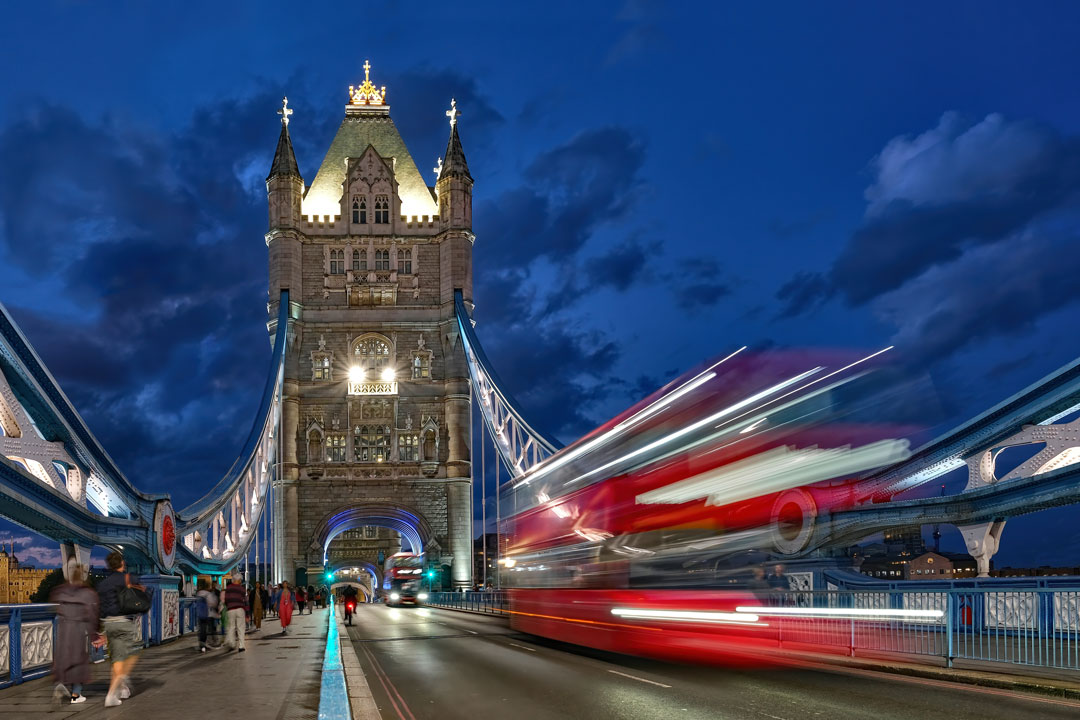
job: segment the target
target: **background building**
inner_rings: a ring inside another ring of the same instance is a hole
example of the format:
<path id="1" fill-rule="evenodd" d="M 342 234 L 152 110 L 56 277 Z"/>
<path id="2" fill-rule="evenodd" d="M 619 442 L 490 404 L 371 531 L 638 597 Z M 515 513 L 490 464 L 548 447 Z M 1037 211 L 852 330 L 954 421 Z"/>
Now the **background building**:
<path id="1" fill-rule="evenodd" d="M 8 551 L 0 550 L 0 603 L 30 603 L 30 595 L 36 591 L 42 581 L 52 570 L 48 569 L 38 569 L 31 566 L 22 566 L 14 554 L 13 543 Z"/>

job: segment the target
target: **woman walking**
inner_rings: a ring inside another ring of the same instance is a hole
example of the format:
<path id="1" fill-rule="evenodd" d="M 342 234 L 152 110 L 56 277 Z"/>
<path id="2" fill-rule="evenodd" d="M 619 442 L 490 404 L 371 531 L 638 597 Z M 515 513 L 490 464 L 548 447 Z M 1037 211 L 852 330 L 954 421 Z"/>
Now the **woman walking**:
<path id="1" fill-rule="evenodd" d="M 256 631 L 260 631 L 263 618 L 263 592 L 261 582 L 256 582 L 255 586 L 250 593 L 249 604 L 251 609 L 252 621 Z"/>
<path id="2" fill-rule="evenodd" d="M 82 685 L 90 680 L 90 646 L 102 644 L 97 632 L 99 617 L 99 601 L 97 593 L 87 585 L 87 571 L 85 566 L 73 562 L 69 567 L 68 581 L 55 588 L 50 595 L 50 602 L 60 604 L 57 613 L 56 638 L 53 669 L 57 684 L 55 698 L 58 703 L 69 696 L 71 705 L 85 702 L 86 698 L 82 693 Z"/>
<path id="3" fill-rule="evenodd" d="M 306 601 L 305 591 L 303 586 L 298 586 L 295 590 L 295 598 L 298 614 L 302 615 L 304 612 Z"/>
<path id="4" fill-rule="evenodd" d="M 294 601 L 287 582 L 282 582 L 277 608 L 282 628 L 282 634 L 287 634 L 287 628 L 291 622 Z"/>

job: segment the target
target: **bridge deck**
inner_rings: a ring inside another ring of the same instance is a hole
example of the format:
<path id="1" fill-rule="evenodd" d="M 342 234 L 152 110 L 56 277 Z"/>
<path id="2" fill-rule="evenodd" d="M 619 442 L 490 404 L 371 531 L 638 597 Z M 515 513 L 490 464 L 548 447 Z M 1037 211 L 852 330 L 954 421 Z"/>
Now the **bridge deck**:
<path id="1" fill-rule="evenodd" d="M 316 610 L 311 615 L 295 616 L 288 635 L 281 635 L 278 620 L 265 620 L 261 631 L 246 635 L 246 653 L 236 653 L 218 649 L 199 654 L 196 636 L 186 635 L 178 641 L 144 650 L 133 675 L 136 693 L 119 707 L 105 709 L 103 704 L 109 677 L 108 662 L 93 666 L 93 681 L 83 689 L 88 701 L 79 705 L 52 705 L 53 681 L 41 678 L 0 692 L 0 719 L 39 720 L 75 717 L 84 720 L 99 718 L 145 720 L 186 720 L 217 717 L 263 718 L 275 720 L 316 720 L 318 712 L 322 666 L 327 636 L 327 610 Z"/>

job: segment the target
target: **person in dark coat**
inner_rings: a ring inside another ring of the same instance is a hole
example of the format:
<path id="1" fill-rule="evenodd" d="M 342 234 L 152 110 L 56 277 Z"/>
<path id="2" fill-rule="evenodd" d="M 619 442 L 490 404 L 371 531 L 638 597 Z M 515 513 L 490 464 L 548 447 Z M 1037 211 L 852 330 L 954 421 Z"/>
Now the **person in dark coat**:
<path id="1" fill-rule="evenodd" d="M 87 585 L 87 569 L 83 565 L 72 563 L 69 568 L 67 581 L 54 589 L 50 595 L 50 602 L 58 604 L 53 670 L 57 684 L 55 696 L 58 703 L 70 695 L 70 704 L 84 703 L 86 698 L 82 693 L 82 685 L 90 681 L 90 646 L 102 644 L 97 632 L 99 619 L 99 599 L 97 593 Z"/>

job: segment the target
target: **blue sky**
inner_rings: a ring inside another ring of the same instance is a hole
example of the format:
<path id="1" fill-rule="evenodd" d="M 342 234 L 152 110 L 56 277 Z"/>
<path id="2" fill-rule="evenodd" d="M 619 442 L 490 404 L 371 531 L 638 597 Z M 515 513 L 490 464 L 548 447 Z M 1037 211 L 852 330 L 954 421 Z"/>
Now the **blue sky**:
<path id="1" fill-rule="evenodd" d="M 106 447 L 140 488 L 171 491 L 181 507 L 210 487 L 229 466 L 250 424 L 269 351 L 265 333 L 265 178 L 279 129 L 275 112 L 284 93 L 296 111 L 290 127 L 302 173 L 310 181 L 341 118 L 346 88 L 361 81 L 365 58 L 424 177 L 446 145 L 445 107 L 456 96 L 475 190 L 477 330 L 500 373 L 537 423 L 567 442 L 697 362 L 743 344 L 875 348 L 890 344 L 933 381 L 936 424 L 954 425 L 1080 355 L 1077 339 L 1080 97 L 1074 91 L 1080 9 L 1076 4 L 932 3 L 586 3 L 233 3 L 41 2 L 11 9 L 0 35 L 8 68 L 0 98 L 0 294 Z M 1009 523 L 1000 563 L 1077 562 L 1074 510 Z"/>

